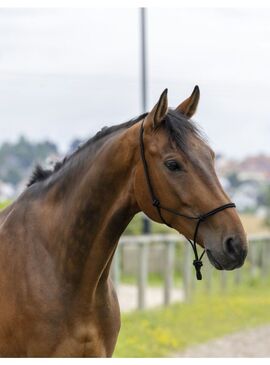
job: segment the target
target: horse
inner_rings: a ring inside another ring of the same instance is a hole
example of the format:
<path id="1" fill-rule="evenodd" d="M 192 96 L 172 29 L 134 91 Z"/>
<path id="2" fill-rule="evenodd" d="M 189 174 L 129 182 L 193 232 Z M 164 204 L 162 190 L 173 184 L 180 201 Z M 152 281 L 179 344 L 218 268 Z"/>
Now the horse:
<path id="1" fill-rule="evenodd" d="M 120 237 L 134 215 L 141 211 L 154 221 L 167 224 L 189 239 L 193 238 L 196 221 L 171 213 L 178 210 L 187 216 L 199 216 L 219 206 L 227 205 L 229 198 L 223 190 L 215 172 L 214 163 L 214 153 L 197 126 L 191 119 L 197 109 L 200 93 L 197 85 L 191 95 L 176 108 L 168 108 L 167 89 L 162 93 L 157 103 L 149 112 L 127 122 L 115 126 L 104 128 L 51 170 L 44 170 L 40 166 L 36 168 L 28 185 L 18 198 L 0 214 L 0 356 L 5 357 L 112 357 L 120 328 L 120 313 L 118 301 L 110 276 L 110 266 Z M 204 220 L 197 233 L 196 242 L 206 250 L 209 260 L 218 270 L 232 270 L 243 265 L 247 252 L 246 235 L 236 210 L 232 206 L 223 209 Z M 149 188 L 153 190 L 161 205 L 152 203 Z M 169 208 L 162 210 L 162 205 Z"/>

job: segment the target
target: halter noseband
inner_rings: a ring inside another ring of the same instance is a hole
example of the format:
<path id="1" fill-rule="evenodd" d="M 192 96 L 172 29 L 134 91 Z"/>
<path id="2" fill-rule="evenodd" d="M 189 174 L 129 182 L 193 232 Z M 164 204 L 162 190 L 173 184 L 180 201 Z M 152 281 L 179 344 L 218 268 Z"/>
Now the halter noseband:
<path id="1" fill-rule="evenodd" d="M 228 208 L 234 208 L 237 206 L 231 202 L 218 207 L 208 212 L 198 216 L 190 216 L 186 215 L 165 207 L 161 205 L 159 200 L 156 196 L 154 192 L 149 173 L 149 171 L 145 155 L 144 142 L 143 138 L 144 132 L 144 119 L 141 124 L 140 131 L 140 147 L 142 163 L 143 163 L 144 171 L 148 187 L 152 200 L 152 204 L 157 210 L 160 218 L 163 223 L 170 227 L 172 226 L 164 219 L 160 210 L 164 210 L 172 214 L 192 220 L 197 220 L 197 222 L 194 233 L 193 240 L 187 239 L 190 243 L 194 252 L 195 260 L 194 258 L 193 264 L 195 268 L 197 280 L 202 280 L 201 267 L 203 266 L 202 259 L 205 253 L 205 248 L 199 257 L 196 244 L 198 232 L 200 224 L 204 221 L 209 217 Z"/>

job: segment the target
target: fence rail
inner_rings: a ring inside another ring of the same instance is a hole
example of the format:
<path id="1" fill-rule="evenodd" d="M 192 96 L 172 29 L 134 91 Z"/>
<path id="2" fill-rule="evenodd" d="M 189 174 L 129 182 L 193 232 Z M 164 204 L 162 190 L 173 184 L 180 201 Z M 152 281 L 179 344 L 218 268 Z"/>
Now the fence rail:
<path id="1" fill-rule="evenodd" d="M 183 236 L 171 234 L 161 234 L 157 235 L 123 236 L 120 241 L 112 263 L 111 275 L 117 291 L 121 282 L 122 273 L 121 270 L 122 264 L 121 253 L 124 247 L 136 247 L 138 264 L 137 277 L 136 283 L 137 289 L 137 309 L 144 309 L 146 306 L 146 296 L 148 285 L 148 277 L 149 271 L 148 264 L 154 244 L 162 245 L 164 257 L 163 278 L 163 304 L 168 306 L 171 302 L 173 289 L 175 289 L 174 276 L 176 268 L 176 250 L 177 246 L 181 247 L 181 281 L 182 285 L 178 289 L 183 291 L 185 301 L 190 299 L 197 285 L 202 285 L 206 292 L 210 293 L 213 286 L 213 274 L 216 270 L 208 263 L 208 259 L 205 256 L 203 270 L 203 282 L 196 283 L 194 269 L 192 264 L 193 258 L 193 253 L 191 248 Z M 244 277 L 267 276 L 270 265 L 270 235 L 253 235 L 249 237 L 249 252 L 244 269 L 239 269 L 229 273 L 225 271 L 221 271 L 216 275 L 220 275 L 219 284 L 222 291 L 226 291 L 228 280 L 228 275 L 233 276 L 233 281 L 234 285 L 239 285 Z"/>

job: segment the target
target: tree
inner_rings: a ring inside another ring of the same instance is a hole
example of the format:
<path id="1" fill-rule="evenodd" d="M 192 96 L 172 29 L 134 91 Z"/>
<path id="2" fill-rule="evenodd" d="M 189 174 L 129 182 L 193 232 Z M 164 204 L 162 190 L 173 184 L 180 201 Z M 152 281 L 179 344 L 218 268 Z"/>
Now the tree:
<path id="1" fill-rule="evenodd" d="M 49 141 L 35 143 L 28 140 L 23 136 L 21 136 L 16 143 L 12 143 L 4 142 L 0 148 L 0 179 L 11 184 L 16 185 L 22 180 L 27 178 L 26 177 L 30 174 L 31 170 L 35 164 L 44 162 L 43 161 L 51 155 L 58 154 L 58 150 L 56 145 Z"/>

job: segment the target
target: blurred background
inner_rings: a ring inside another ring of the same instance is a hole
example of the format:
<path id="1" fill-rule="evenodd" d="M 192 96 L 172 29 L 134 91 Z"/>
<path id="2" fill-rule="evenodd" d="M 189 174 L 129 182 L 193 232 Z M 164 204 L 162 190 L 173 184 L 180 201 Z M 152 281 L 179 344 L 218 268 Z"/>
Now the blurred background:
<path id="1" fill-rule="evenodd" d="M 112 273 L 118 293 L 123 316 L 123 325 L 115 356 L 185 356 L 184 349 L 221 336 L 255 327 L 257 331 L 238 341 L 229 337 L 229 342 L 246 344 L 232 353 L 225 349 L 225 343 L 215 356 L 270 356 L 268 340 L 270 319 L 269 270 L 270 256 L 270 116 L 268 99 L 270 94 L 270 9 L 239 8 L 115 9 L 15 9 L 0 8 L 0 205 L 4 208 L 24 190 L 34 165 L 41 163 L 46 168 L 73 151 L 102 127 L 121 123 L 149 110 L 165 88 L 169 88 L 169 103 L 172 108 L 189 96 L 197 83 L 201 88 L 201 100 L 195 120 L 206 133 L 210 144 L 216 152 L 216 168 L 223 186 L 237 206 L 249 237 L 250 253 L 244 268 L 231 273 L 218 273 L 205 262 L 203 283 L 194 283 L 191 250 L 181 237 L 161 225 L 151 224 L 143 215 L 137 215 L 127 229 L 114 259 Z M 247 343 L 252 338 L 266 346 L 259 349 Z M 212 356 L 205 348 L 202 356 Z M 196 357 L 197 349 L 187 355 Z M 212 343 L 211 348 L 218 349 L 218 345 Z"/>

